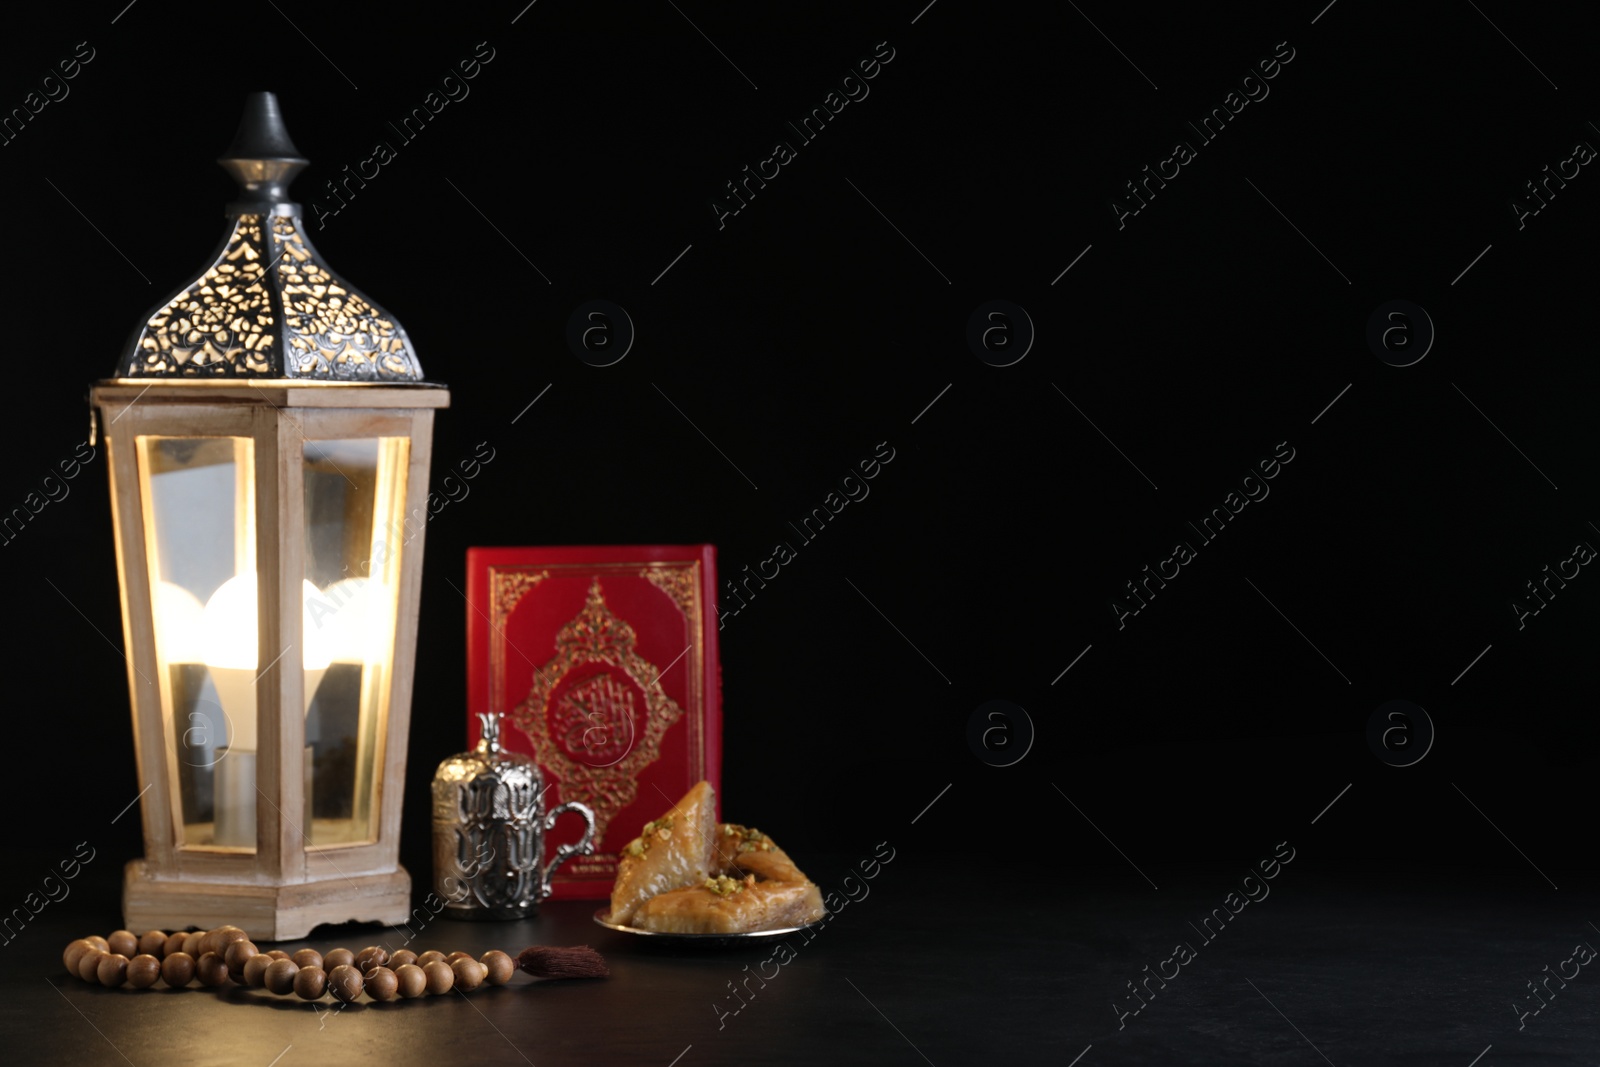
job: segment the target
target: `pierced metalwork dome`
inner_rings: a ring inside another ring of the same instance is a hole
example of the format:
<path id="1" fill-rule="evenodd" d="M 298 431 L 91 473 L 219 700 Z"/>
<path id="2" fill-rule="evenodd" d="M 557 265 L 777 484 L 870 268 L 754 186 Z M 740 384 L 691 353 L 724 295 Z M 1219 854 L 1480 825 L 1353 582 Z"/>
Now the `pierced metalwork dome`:
<path id="1" fill-rule="evenodd" d="M 203 379 L 252 378 L 393 383 L 422 382 L 422 371 L 407 333 L 391 315 L 333 273 L 311 244 L 299 204 L 288 201 L 288 185 L 307 164 L 289 138 L 274 93 L 251 93 L 235 139 L 219 162 L 241 184 L 241 198 L 228 206 L 229 232 L 205 272 L 152 312 L 135 333 L 116 369 L 120 378 Z"/>

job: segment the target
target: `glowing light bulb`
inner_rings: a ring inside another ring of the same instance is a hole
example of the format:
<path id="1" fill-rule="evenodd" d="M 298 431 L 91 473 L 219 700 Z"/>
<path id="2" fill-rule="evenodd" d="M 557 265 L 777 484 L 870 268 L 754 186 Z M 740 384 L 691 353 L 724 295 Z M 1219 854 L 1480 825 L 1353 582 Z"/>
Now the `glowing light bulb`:
<path id="1" fill-rule="evenodd" d="M 256 698 L 259 659 L 257 573 L 243 572 L 223 583 L 207 602 L 201 616 L 198 640 L 229 726 L 227 753 L 217 765 L 215 789 L 214 840 L 218 845 L 249 846 L 255 844 L 255 758 L 258 742 L 258 712 Z M 304 669 L 304 709 L 307 713 L 330 662 L 328 643 L 311 619 L 311 605 L 320 595 L 312 582 L 302 581 L 302 665 Z"/>
<path id="2" fill-rule="evenodd" d="M 258 676 L 257 574 L 245 571 L 223 583 L 207 602 L 201 620 L 200 646 L 229 723 L 229 749 L 255 752 L 257 745 L 256 681 Z M 318 636 L 310 616 L 310 601 L 319 595 L 313 583 L 302 581 L 302 664 L 305 671 L 304 704 L 307 712 L 330 661 L 327 642 Z"/>
<path id="3" fill-rule="evenodd" d="M 164 658 L 170 663 L 201 663 L 206 660 L 202 641 L 204 608 L 196 596 L 183 586 L 167 581 L 161 581 L 157 587 L 155 599 L 156 626 Z"/>
<path id="4" fill-rule="evenodd" d="M 245 572 L 234 576 L 217 589 L 204 608 L 201 638 L 204 662 L 209 666 L 239 669 L 256 669 L 258 661 L 258 578 L 255 572 Z M 320 637 L 311 613 L 311 602 L 321 595 L 311 581 L 302 581 L 302 629 L 303 667 L 308 670 L 324 669 L 331 663 L 327 642 Z"/>
<path id="5" fill-rule="evenodd" d="M 392 611 L 393 593 L 387 585 L 374 579 L 357 577 L 336 581 L 315 596 L 307 595 L 306 634 L 313 634 L 333 662 L 378 663 L 387 660 L 393 638 Z"/>

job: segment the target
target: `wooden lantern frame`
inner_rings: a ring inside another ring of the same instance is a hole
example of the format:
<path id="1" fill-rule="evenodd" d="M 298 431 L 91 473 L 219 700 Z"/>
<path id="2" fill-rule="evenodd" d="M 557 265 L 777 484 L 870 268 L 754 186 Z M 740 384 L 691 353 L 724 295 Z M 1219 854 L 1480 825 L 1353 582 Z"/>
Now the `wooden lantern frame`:
<path id="1" fill-rule="evenodd" d="M 260 940 L 298 939 L 320 923 L 350 921 L 401 922 L 411 913 L 410 875 L 397 863 L 434 410 L 449 405 L 443 386 L 277 381 L 145 381 L 125 379 L 97 383 L 90 396 L 105 437 L 138 768 L 146 855 L 126 865 L 123 922 L 131 929 L 239 926 Z M 146 514 L 135 439 L 144 436 L 249 438 L 252 442 L 259 662 L 270 664 L 255 680 L 258 723 L 257 785 L 266 802 L 256 804 L 256 850 L 249 854 L 180 843 L 184 832 L 177 765 L 176 723 L 164 707 L 153 598 Z M 383 742 L 375 761 L 377 797 L 371 843 L 310 846 L 304 805 L 304 676 L 299 656 L 279 651 L 302 648 L 301 583 L 305 575 L 304 448 L 307 441 L 404 436 L 409 442 L 402 515 L 421 519 L 401 550 L 387 706 L 376 709 Z"/>

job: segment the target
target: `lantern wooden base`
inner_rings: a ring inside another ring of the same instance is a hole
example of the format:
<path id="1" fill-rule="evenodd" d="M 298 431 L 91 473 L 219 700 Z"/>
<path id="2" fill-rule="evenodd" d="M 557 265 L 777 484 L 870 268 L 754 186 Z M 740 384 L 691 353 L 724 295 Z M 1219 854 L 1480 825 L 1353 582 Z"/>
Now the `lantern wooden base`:
<path id="1" fill-rule="evenodd" d="M 411 917 L 411 878 L 403 867 L 388 873 L 336 878 L 317 882 L 280 886 L 233 883 L 161 880 L 152 875 L 143 859 L 129 862 L 125 868 L 123 911 L 125 928 L 140 930 L 178 930 L 192 926 L 209 930 L 229 923 L 245 930 L 256 943 L 301 939 L 320 924 L 352 922 L 404 923 Z"/>

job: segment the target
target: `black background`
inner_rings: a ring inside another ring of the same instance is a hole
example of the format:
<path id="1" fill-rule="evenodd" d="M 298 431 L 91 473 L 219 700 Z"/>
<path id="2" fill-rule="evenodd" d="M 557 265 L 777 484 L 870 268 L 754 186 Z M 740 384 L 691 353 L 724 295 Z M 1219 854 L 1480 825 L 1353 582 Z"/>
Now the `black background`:
<path id="1" fill-rule="evenodd" d="M 1522 183 L 1594 143 L 1592 36 L 1571 15 L 1442 3 L 1169 7 L 922 4 L 584 4 L 449 4 L 409 13 L 364 5 L 140 3 L 8 13 L 0 107 L 17 106 L 45 72 L 88 39 L 96 57 L 0 154 L 10 224 L 5 286 L 10 400 L 0 504 L 16 506 L 87 434 L 86 385 L 110 374 L 131 327 L 204 264 L 233 185 L 217 166 L 247 91 L 273 89 L 309 167 L 294 189 L 308 208 L 328 178 L 388 140 L 398 157 L 312 235 L 333 268 L 396 313 L 453 403 L 436 422 L 435 479 L 486 440 L 497 458 L 429 525 L 402 858 L 418 877 L 429 869 L 425 782 L 465 740 L 464 550 L 471 545 L 714 541 L 725 575 L 794 542 L 800 554 L 723 629 L 726 812 L 775 833 L 797 855 L 865 856 L 886 837 L 930 877 L 1005 884 L 1054 863 L 1057 895 L 1090 876 L 1121 880 L 1128 895 L 1200 867 L 1239 872 L 1288 839 L 1313 870 L 1387 885 L 1505 883 L 1520 909 L 1579 908 L 1592 888 L 1593 649 L 1600 595 L 1586 569 L 1520 631 L 1511 599 L 1596 531 L 1592 242 L 1600 197 L 1587 166 L 1520 230 L 1511 205 Z M 136 819 L 108 820 L 137 795 L 105 474 L 99 460 L 0 550 L 10 599 L 7 793 L 19 896 L 86 837 L 105 856 L 85 873 L 108 893 L 141 846 Z M 1296 456 L 1254 503 L 1121 630 L 1110 603 L 1282 441 Z M 869 89 L 720 229 L 710 200 L 885 40 L 894 52 Z M 622 363 L 588 367 L 563 339 L 572 309 L 597 297 L 625 307 L 639 336 Z M 1420 364 L 1390 367 L 1364 341 L 1368 314 L 1397 297 L 1426 307 L 1438 337 Z M 1391 698 L 1425 707 L 1438 735 L 1420 764 L 1387 767 L 1366 744 L 1367 717 Z M 1025 360 L 997 369 L 968 349 L 967 316 L 991 298 L 1022 305 L 1038 332 Z M 1037 738 L 1020 764 L 990 768 L 967 745 L 968 716 L 996 697 L 1026 708 Z M 810 546 L 788 530 L 882 441 L 896 457 Z M 495 57 L 410 145 L 388 128 L 486 40 Z M 1286 41 L 1294 56 L 1212 144 L 1187 129 Z M 1183 138 L 1198 157 L 1120 229 L 1110 201 Z"/>

